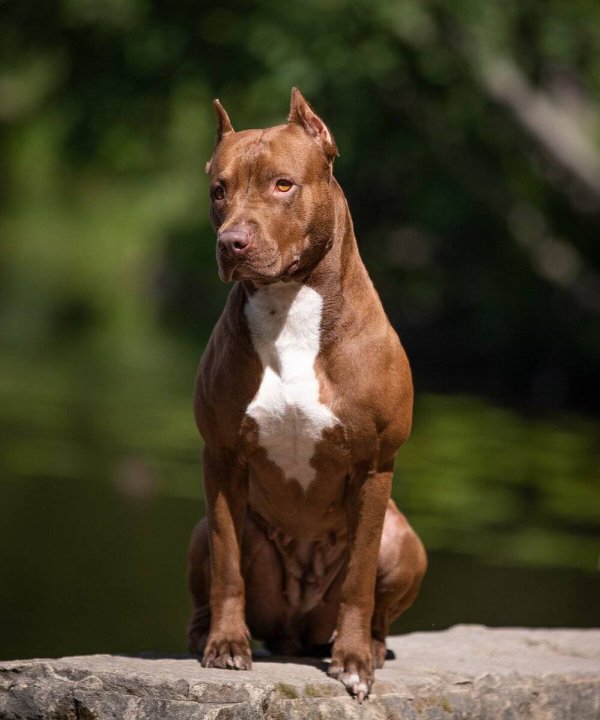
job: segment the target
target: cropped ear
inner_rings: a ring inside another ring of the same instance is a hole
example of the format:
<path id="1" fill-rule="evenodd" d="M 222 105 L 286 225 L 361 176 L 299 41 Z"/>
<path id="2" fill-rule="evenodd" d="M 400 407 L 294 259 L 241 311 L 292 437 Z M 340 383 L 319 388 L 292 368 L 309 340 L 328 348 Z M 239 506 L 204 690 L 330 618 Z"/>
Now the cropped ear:
<path id="1" fill-rule="evenodd" d="M 293 86 L 291 94 L 291 100 L 289 118 L 289 123 L 295 123 L 300 125 L 317 143 L 321 147 L 329 162 L 333 162 L 334 158 L 339 155 L 335 141 L 331 133 L 323 121 L 312 109 L 299 90 Z"/>
<path id="2" fill-rule="evenodd" d="M 217 133 L 216 144 L 218 145 L 221 140 L 224 136 L 234 132 L 234 130 L 228 115 L 218 99 L 214 99 L 213 104 L 217 117 Z"/>
<path id="3" fill-rule="evenodd" d="M 228 115 L 218 99 L 213 99 L 213 105 L 217 118 L 217 132 L 216 136 L 215 149 L 219 144 L 224 136 L 234 132 L 234 130 Z M 206 163 L 205 168 L 206 174 L 210 173 L 213 157 Z"/>

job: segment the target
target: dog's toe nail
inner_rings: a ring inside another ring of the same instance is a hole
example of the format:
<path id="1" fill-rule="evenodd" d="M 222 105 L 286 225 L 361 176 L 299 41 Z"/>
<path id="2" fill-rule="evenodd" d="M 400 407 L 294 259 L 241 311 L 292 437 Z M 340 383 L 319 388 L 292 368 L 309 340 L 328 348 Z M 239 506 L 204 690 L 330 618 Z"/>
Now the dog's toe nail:
<path id="1" fill-rule="evenodd" d="M 361 681 L 358 686 L 357 696 L 360 702 L 369 696 L 370 689 L 370 684 L 366 682 Z"/>
<path id="2" fill-rule="evenodd" d="M 344 682 L 347 687 L 352 689 L 352 693 L 356 693 L 356 689 L 360 681 L 360 676 L 356 673 L 351 673 L 345 678 Z"/>
<path id="3" fill-rule="evenodd" d="M 226 660 L 226 664 L 228 668 L 234 668 L 235 666 L 235 660 L 233 657 L 229 656 L 228 656 Z"/>
<path id="4" fill-rule="evenodd" d="M 213 653 L 209 653 L 202 658 L 201 663 L 202 667 L 208 668 L 212 667 L 214 660 L 214 655 Z"/>

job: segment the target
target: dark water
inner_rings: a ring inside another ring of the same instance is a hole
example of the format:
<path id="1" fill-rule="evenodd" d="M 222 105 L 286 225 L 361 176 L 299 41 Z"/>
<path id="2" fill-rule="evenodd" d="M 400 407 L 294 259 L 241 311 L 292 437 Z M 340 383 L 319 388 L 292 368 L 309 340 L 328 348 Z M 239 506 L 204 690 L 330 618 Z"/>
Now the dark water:
<path id="1" fill-rule="evenodd" d="M 143 356 L 103 354 L 102 348 L 0 355 L 0 658 L 95 652 L 182 651 L 189 603 L 185 586 L 185 552 L 189 532 L 202 511 L 199 445 L 191 414 L 191 392 L 197 351 L 159 343 Z M 430 552 L 430 568 L 417 603 L 395 625 L 396 632 L 444 628 L 456 623 L 473 622 L 495 625 L 588 626 L 600 623 L 600 585 L 597 573 L 600 518 L 600 458 L 598 424 L 579 417 L 528 418 L 473 397 L 419 395 L 412 438 L 399 457 L 394 495 L 423 538 Z"/>

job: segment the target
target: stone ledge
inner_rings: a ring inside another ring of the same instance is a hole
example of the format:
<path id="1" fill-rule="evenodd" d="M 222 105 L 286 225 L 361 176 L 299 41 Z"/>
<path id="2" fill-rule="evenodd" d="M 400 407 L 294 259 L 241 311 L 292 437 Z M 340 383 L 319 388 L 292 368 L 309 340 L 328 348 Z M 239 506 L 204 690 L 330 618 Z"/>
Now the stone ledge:
<path id="1" fill-rule="evenodd" d="M 596 719 L 600 717 L 600 630 L 489 629 L 481 626 L 458 626 L 442 632 L 418 633 L 390 638 L 389 645 L 397 657 L 378 670 L 371 697 L 361 705 L 348 696 L 341 684 L 326 677 L 324 663 L 284 658 L 257 660 L 252 672 L 202 669 L 194 658 L 136 657 L 102 655 L 0 662 L 0 720 L 150 720 L 166 718 L 173 720 L 306 720 L 310 718 L 391 718 L 417 720 L 514 720 L 539 720 Z"/>

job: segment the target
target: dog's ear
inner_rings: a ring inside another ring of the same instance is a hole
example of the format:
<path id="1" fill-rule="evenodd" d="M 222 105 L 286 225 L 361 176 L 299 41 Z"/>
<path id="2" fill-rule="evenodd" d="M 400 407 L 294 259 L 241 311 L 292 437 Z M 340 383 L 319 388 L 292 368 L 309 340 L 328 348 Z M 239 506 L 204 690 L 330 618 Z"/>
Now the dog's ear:
<path id="1" fill-rule="evenodd" d="M 222 138 L 227 135 L 234 132 L 234 129 L 226 111 L 218 99 L 214 99 L 213 104 L 217 117 L 217 133 L 216 144 L 218 145 Z"/>
<path id="2" fill-rule="evenodd" d="M 234 132 L 234 129 L 226 111 L 218 99 L 213 99 L 213 105 L 217 118 L 217 132 L 216 136 L 215 149 L 219 144 L 224 136 Z M 213 157 L 205 164 L 205 171 L 209 175 Z"/>
<path id="3" fill-rule="evenodd" d="M 312 109 L 299 90 L 293 86 L 291 94 L 291 100 L 289 118 L 289 123 L 296 123 L 303 127 L 306 132 L 320 145 L 329 162 L 332 162 L 335 157 L 339 155 L 335 141 L 331 133 L 323 121 Z"/>

